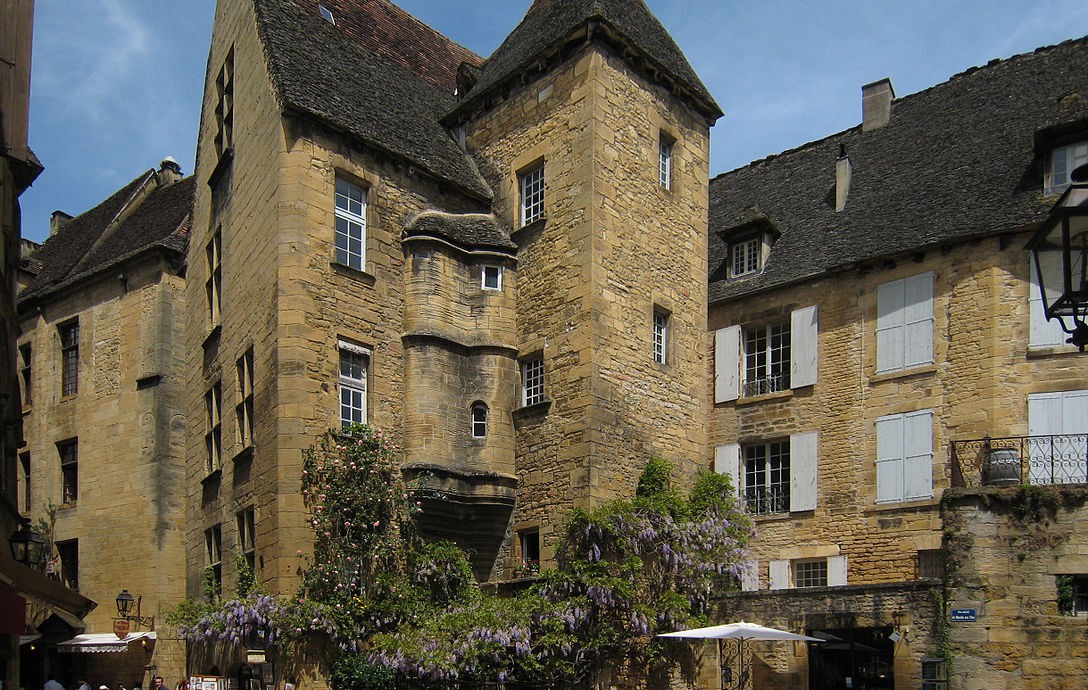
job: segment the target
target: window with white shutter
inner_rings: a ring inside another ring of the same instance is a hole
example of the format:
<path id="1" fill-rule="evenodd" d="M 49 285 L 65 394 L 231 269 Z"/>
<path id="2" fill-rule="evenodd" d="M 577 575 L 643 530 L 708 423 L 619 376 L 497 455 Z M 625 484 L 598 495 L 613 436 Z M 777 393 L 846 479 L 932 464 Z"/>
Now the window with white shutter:
<path id="1" fill-rule="evenodd" d="M 715 370 L 714 379 L 715 403 L 719 403 L 733 401 L 739 399 L 740 326 L 732 326 L 715 331 Z"/>
<path id="2" fill-rule="evenodd" d="M 818 434 L 813 432 L 791 435 L 790 440 L 790 457 L 791 461 L 790 486 L 790 512 L 815 510 L 817 503 L 817 452 Z"/>
<path id="3" fill-rule="evenodd" d="M 748 397 L 814 385 L 817 379 L 818 361 L 818 307 L 812 306 L 792 311 L 789 321 L 726 327 L 715 331 L 715 370 L 714 375 L 715 403 L 732 402 L 743 396 Z"/>
<path id="4" fill-rule="evenodd" d="M 1048 321 L 1045 314 L 1045 310 L 1039 285 L 1037 268 L 1034 261 L 1029 259 L 1030 269 L 1029 302 L 1029 347 L 1052 347 L 1064 345 L 1069 336 L 1062 329 L 1057 319 Z M 1056 252 L 1043 253 L 1040 258 L 1044 260 L 1061 260 L 1060 255 L 1055 257 Z"/>
<path id="5" fill-rule="evenodd" d="M 932 409 L 885 416 L 876 421 L 877 456 L 876 463 L 877 486 L 876 503 L 900 502 L 928 498 L 933 496 L 932 465 L 933 452 L 932 423 Z"/>
<path id="6" fill-rule="evenodd" d="M 770 590 L 788 589 L 790 586 L 790 560 L 772 560 L 769 564 Z"/>
<path id="7" fill-rule="evenodd" d="M 1043 484 L 1085 483 L 1088 479 L 1086 471 L 1085 450 L 1088 431 L 1088 390 L 1074 390 L 1028 395 L 1028 426 L 1030 439 L 1027 445 L 1029 469 L 1029 484 Z"/>
<path id="8" fill-rule="evenodd" d="M 877 373 L 900 370 L 933 362 L 933 285 L 934 273 L 929 272 L 882 284 L 877 287 Z"/>
<path id="9" fill-rule="evenodd" d="M 734 443 L 716 447 L 715 451 L 714 468 L 716 473 L 726 475 L 730 478 L 735 494 L 739 498 L 741 495 L 741 485 L 739 468 L 740 458 L 740 448 L 739 444 Z"/>

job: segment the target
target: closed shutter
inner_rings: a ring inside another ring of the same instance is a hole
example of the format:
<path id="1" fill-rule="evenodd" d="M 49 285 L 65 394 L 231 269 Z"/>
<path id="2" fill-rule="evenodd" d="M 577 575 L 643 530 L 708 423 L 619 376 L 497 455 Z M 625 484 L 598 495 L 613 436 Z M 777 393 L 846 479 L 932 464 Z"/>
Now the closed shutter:
<path id="1" fill-rule="evenodd" d="M 715 451 L 714 468 L 716 473 L 721 474 L 728 475 L 733 486 L 735 495 L 738 499 L 741 497 L 740 448 L 739 444 L 734 443 L 716 447 Z"/>
<path id="2" fill-rule="evenodd" d="M 904 347 L 905 359 L 902 366 L 910 367 L 933 362 L 933 289 L 934 273 L 929 272 L 904 279 Z"/>
<path id="3" fill-rule="evenodd" d="M 750 560 L 745 562 L 742 566 L 741 578 L 741 587 L 742 591 L 749 592 L 759 591 L 759 576 L 758 561 L 754 560 Z"/>
<path id="4" fill-rule="evenodd" d="M 1029 480 L 1032 484 L 1083 483 L 1088 479 L 1083 458 L 1085 453 L 1083 434 L 1088 433 L 1088 389 L 1028 395 L 1028 434 L 1033 438 L 1028 448 Z M 1064 458 L 1077 458 L 1075 462 L 1068 462 Z"/>
<path id="5" fill-rule="evenodd" d="M 715 403 L 734 401 L 739 398 L 740 382 L 740 326 L 732 326 L 715 331 L 715 373 L 714 377 Z"/>
<path id="6" fill-rule="evenodd" d="M 775 590 L 784 589 L 788 589 L 790 584 L 790 560 L 775 560 L 769 562 L 770 589 Z"/>
<path id="7" fill-rule="evenodd" d="M 877 373 L 901 368 L 904 360 L 903 324 L 904 290 L 902 281 L 895 281 L 877 286 Z"/>
<path id="8" fill-rule="evenodd" d="M 848 584 L 847 579 L 847 560 L 846 556 L 832 556 L 827 558 L 828 586 L 844 586 Z"/>
<path id="9" fill-rule="evenodd" d="M 933 468 L 932 464 L 933 446 L 932 431 L 933 419 L 932 410 L 924 410 L 904 415 L 903 434 L 904 452 L 904 500 L 914 500 L 933 497 Z"/>
<path id="10" fill-rule="evenodd" d="M 903 492 L 903 464 L 902 459 L 903 437 L 903 415 L 891 415 L 877 419 L 875 427 L 877 446 L 876 468 L 877 482 L 876 503 L 902 500 Z"/>
<path id="11" fill-rule="evenodd" d="M 1064 344 L 1068 336 L 1062 329 L 1058 320 L 1047 321 L 1045 311 L 1038 281 L 1038 275 L 1034 261 L 1029 260 L 1030 268 L 1029 303 L 1029 346 L 1042 347 L 1060 346 Z M 1060 256 L 1050 256 L 1057 253 L 1047 253 L 1044 258 L 1060 260 Z"/>
<path id="12" fill-rule="evenodd" d="M 817 432 L 810 432 L 790 436 L 790 512 L 815 510 L 817 503 L 818 438 Z"/>
<path id="13" fill-rule="evenodd" d="M 812 306 L 794 311 L 791 316 L 791 342 L 790 346 L 791 366 L 791 388 L 797 388 L 816 384 L 817 379 L 818 361 L 818 306 Z"/>

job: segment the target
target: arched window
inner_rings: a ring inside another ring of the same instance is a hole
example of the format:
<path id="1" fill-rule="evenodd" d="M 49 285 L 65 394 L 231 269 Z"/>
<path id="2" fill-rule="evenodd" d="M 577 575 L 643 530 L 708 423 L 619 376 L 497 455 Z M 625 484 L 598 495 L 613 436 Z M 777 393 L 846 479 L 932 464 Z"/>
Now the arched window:
<path id="1" fill-rule="evenodd" d="M 482 402 L 477 402 L 472 405 L 471 411 L 472 429 L 472 438 L 481 438 L 486 437 L 487 433 L 488 407 Z"/>

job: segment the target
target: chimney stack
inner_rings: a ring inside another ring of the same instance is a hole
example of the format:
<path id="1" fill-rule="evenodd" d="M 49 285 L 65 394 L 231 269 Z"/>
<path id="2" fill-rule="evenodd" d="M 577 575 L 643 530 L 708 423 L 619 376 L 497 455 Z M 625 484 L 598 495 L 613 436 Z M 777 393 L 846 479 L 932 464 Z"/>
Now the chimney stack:
<path id="1" fill-rule="evenodd" d="M 160 187 L 164 187 L 182 180 L 180 165 L 172 156 L 168 156 L 160 163 L 160 168 L 156 174 L 158 183 Z"/>
<path id="2" fill-rule="evenodd" d="M 839 154 L 836 164 L 835 207 L 835 212 L 841 212 L 845 207 L 850 188 L 852 169 L 851 163 L 844 144 L 840 144 L 839 149 Z"/>
<path id="3" fill-rule="evenodd" d="M 880 128 L 889 123 L 891 114 L 892 102 L 896 96 L 889 77 L 866 85 L 862 87 L 863 105 L 863 114 L 862 131 L 866 132 Z"/>
<path id="4" fill-rule="evenodd" d="M 72 216 L 60 210 L 54 210 L 51 215 L 50 222 L 50 236 L 56 234 L 66 223 L 72 219 Z"/>

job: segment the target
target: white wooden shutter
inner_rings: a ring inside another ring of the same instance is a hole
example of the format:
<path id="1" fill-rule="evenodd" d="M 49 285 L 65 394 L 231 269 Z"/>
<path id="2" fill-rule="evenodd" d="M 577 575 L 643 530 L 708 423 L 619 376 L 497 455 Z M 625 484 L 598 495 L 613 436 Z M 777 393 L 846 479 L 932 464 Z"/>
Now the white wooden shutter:
<path id="1" fill-rule="evenodd" d="M 724 474 L 729 476 L 733 485 L 735 494 L 738 499 L 741 497 L 741 474 L 739 470 L 740 464 L 740 445 L 735 443 L 716 447 L 715 451 L 714 466 L 714 471 L 719 474 Z"/>
<path id="2" fill-rule="evenodd" d="M 739 398 L 740 384 L 740 326 L 732 326 L 715 331 L 715 374 L 714 379 L 715 403 L 734 401 Z"/>
<path id="3" fill-rule="evenodd" d="M 1061 328 L 1058 320 L 1048 321 L 1045 315 L 1045 311 L 1038 281 L 1038 275 L 1034 261 L 1029 259 L 1030 269 L 1029 300 L 1029 346 L 1045 347 L 1063 345 L 1068 336 Z"/>
<path id="4" fill-rule="evenodd" d="M 754 560 L 750 560 L 745 562 L 742 567 L 741 578 L 741 587 L 742 591 L 749 592 L 759 591 L 759 569 L 758 561 Z"/>
<path id="5" fill-rule="evenodd" d="M 817 502 L 818 440 L 817 432 L 790 435 L 790 512 L 815 510 Z"/>
<path id="6" fill-rule="evenodd" d="M 827 558 L 828 586 L 844 586 L 848 584 L 847 579 L 847 560 L 846 556 L 831 556 Z"/>
<path id="7" fill-rule="evenodd" d="M 933 424 L 933 414 L 931 409 L 904 414 L 903 433 L 903 454 L 904 500 L 913 500 L 932 497 L 933 493 L 933 438 L 932 434 Z"/>
<path id="8" fill-rule="evenodd" d="M 1055 436 L 1088 433 L 1088 389 L 1052 393 L 1034 394 L 1028 396 L 1029 436 Z M 1039 484 L 1062 483 L 1084 483 L 1088 478 L 1083 461 L 1074 465 L 1060 461 L 1064 457 L 1082 457 L 1083 452 L 1083 439 L 1061 437 L 1032 443 L 1029 447 L 1030 482 Z"/>
<path id="9" fill-rule="evenodd" d="M 818 307 L 814 305 L 794 311 L 791 316 L 791 389 L 815 384 L 817 379 L 818 361 Z"/>
<path id="10" fill-rule="evenodd" d="M 891 415 L 877 419 L 875 427 L 877 447 L 876 470 L 877 480 L 876 503 L 903 500 L 903 460 L 902 456 L 903 440 L 903 415 Z"/>
<path id="11" fill-rule="evenodd" d="M 905 279 L 904 284 L 904 367 L 910 367 L 933 362 L 933 340 L 934 336 L 933 291 L 934 273 L 929 272 Z"/>
<path id="12" fill-rule="evenodd" d="M 901 368 L 904 357 L 903 327 L 904 305 L 904 287 L 902 281 L 894 281 L 877 286 L 877 373 Z"/>
<path id="13" fill-rule="evenodd" d="M 774 560 L 769 562 L 770 589 L 774 590 L 783 589 L 788 589 L 790 582 L 790 560 Z"/>

